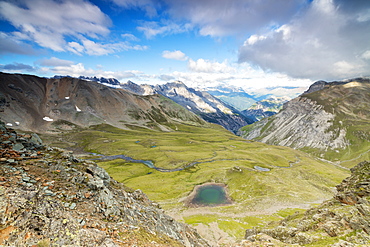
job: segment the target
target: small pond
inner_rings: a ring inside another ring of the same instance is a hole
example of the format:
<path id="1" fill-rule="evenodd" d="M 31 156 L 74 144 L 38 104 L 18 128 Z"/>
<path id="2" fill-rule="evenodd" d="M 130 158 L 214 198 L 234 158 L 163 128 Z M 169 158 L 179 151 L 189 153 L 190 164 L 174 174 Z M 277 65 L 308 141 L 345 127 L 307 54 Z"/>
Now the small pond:
<path id="1" fill-rule="evenodd" d="M 188 199 L 188 205 L 197 207 L 202 206 L 219 206 L 223 205 L 230 204 L 232 203 L 229 197 L 228 197 L 225 185 L 221 184 L 206 184 L 204 185 L 196 186 L 194 190 L 191 194 Z"/>

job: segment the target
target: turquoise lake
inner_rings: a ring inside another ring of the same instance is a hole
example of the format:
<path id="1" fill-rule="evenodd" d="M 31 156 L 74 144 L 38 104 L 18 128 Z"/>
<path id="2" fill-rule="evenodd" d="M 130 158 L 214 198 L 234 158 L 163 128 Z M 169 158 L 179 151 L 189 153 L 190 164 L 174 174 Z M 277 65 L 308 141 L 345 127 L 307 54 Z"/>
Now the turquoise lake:
<path id="1" fill-rule="evenodd" d="M 203 206 L 214 206 L 231 203 L 227 196 L 224 186 L 218 185 L 205 185 L 198 188 L 195 195 L 191 201 L 190 203 L 194 205 Z"/>

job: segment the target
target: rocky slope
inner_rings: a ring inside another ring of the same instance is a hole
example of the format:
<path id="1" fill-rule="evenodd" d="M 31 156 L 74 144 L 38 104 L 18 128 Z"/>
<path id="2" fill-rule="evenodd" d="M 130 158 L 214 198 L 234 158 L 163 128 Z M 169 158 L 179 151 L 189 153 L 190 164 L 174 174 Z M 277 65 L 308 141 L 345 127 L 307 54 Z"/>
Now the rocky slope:
<path id="1" fill-rule="evenodd" d="M 260 228 L 248 229 L 246 232 L 246 241 L 244 241 L 245 246 L 265 246 L 262 244 L 274 242 L 275 246 L 287 246 L 287 244 L 297 244 L 294 246 L 304 246 L 310 244 L 313 246 L 370 246 L 370 162 L 364 161 L 351 169 L 351 176 L 343 180 L 341 184 L 337 186 L 337 191 L 333 199 L 327 201 L 317 207 L 308 210 L 303 214 L 296 213 L 277 223 L 271 223 L 269 228 Z"/>
<path id="2" fill-rule="evenodd" d="M 369 136 L 370 112 L 370 79 L 363 79 L 360 78 L 351 80 L 327 83 L 323 82 L 316 83 L 311 89 L 304 94 L 286 103 L 281 111 L 277 114 L 252 125 L 241 128 L 240 134 L 247 139 L 252 139 L 271 144 L 288 146 L 299 149 L 308 148 L 319 150 L 324 152 L 329 151 L 339 153 L 343 150 L 350 147 L 355 150 L 362 150 L 366 151 L 370 140 Z"/>
<path id="3" fill-rule="evenodd" d="M 122 84 L 122 87 L 135 93 L 150 94 L 148 95 L 159 94 L 165 96 L 186 108 L 190 111 L 200 116 L 205 120 L 211 123 L 215 123 L 221 125 L 228 130 L 235 132 L 241 127 L 253 122 L 252 120 L 242 115 L 241 112 L 226 104 L 210 94 L 204 91 L 199 91 L 187 87 L 183 82 L 173 82 L 162 85 L 151 86 L 149 85 L 141 85 L 141 90 L 131 83 Z"/>
<path id="4" fill-rule="evenodd" d="M 195 125 L 207 125 L 205 121 L 172 101 L 160 95 L 143 96 L 137 95 L 122 89 L 114 89 L 95 82 L 67 77 L 56 79 L 49 79 L 28 75 L 10 74 L 0 73 L 0 119 L 10 126 L 17 126 L 22 129 L 38 132 L 44 132 L 48 130 L 58 131 L 58 129 L 72 129 L 75 125 L 84 126 L 105 123 L 121 128 L 128 128 L 133 125 L 143 127 L 170 131 L 174 123 L 185 123 Z"/>
<path id="5" fill-rule="evenodd" d="M 164 214 L 158 205 L 150 200 L 139 190 L 132 190 L 110 178 L 107 172 L 91 161 L 77 159 L 73 154 L 56 148 L 44 147 L 37 135 L 20 134 L 0 123 L 0 148 L 1 153 L 0 164 L 0 246 L 99 246 L 103 247 L 126 246 L 209 246 L 199 235 L 196 231 Z"/>

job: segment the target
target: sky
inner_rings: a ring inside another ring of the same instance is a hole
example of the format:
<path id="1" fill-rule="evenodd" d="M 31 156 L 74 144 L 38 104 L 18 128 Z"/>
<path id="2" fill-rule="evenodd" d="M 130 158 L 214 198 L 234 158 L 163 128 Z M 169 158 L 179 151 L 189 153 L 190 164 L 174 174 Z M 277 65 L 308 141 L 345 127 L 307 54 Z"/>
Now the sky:
<path id="1" fill-rule="evenodd" d="M 282 86 L 306 87 L 317 80 L 333 81 L 363 76 L 370 76 L 370 0 L 88 0 L 0 0 L 0 72 L 33 74 L 44 77 L 51 77 L 55 75 L 113 77 L 124 83 L 129 80 L 139 84 L 159 84 L 179 80 L 190 86 L 199 88 L 220 85 L 231 85 L 247 88 L 256 88 Z"/>

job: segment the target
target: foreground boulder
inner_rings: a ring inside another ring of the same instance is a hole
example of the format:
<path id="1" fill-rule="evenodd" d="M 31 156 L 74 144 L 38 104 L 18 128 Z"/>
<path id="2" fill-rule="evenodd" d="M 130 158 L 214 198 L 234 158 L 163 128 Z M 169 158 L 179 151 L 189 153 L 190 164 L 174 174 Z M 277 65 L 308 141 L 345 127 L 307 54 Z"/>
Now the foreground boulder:
<path id="1" fill-rule="evenodd" d="M 2 138 L 1 147 L 2 158 L 0 162 L 0 246 L 146 246 L 209 246 L 195 230 L 184 224 L 178 222 L 163 213 L 158 204 L 149 200 L 146 195 L 139 190 L 134 191 L 110 178 L 106 171 L 98 166 L 94 162 L 81 160 L 74 157 L 72 153 L 60 149 L 43 147 L 34 135 L 34 144 L 27 144 L 27 138 L 22 137 L 23 148 L 18 151 L 13 149 L 21 135 L 6 127 L 1 123 L 0 133 Z M 32 135 L 28 140 L 32 143 Z"/>

